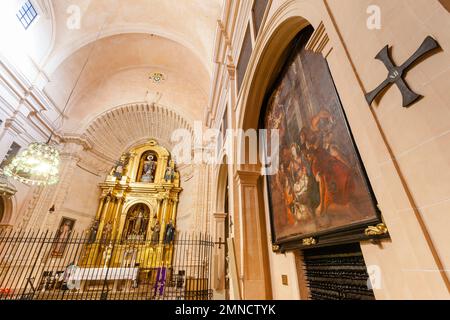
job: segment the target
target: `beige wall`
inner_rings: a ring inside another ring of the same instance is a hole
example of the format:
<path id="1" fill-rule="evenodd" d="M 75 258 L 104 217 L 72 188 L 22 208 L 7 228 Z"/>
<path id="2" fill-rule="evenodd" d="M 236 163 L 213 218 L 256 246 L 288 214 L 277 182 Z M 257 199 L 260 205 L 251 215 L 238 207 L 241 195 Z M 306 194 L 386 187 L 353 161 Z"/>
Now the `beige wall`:
<path id="1" fill-rule="evenodd" d="M 75 230 L 81 232 L 89 228 L 95 216 L 96 210 L 99 204 L 100 190 L 97 183 L 104 182 L 104 176 L 98 176 L 78 167 L 76 167 L 72 178 L 70 184 L 63 206 L 60 210 L 59 214 L 64 216 L 73 218 L 77 220 L 75 227 Z"/>

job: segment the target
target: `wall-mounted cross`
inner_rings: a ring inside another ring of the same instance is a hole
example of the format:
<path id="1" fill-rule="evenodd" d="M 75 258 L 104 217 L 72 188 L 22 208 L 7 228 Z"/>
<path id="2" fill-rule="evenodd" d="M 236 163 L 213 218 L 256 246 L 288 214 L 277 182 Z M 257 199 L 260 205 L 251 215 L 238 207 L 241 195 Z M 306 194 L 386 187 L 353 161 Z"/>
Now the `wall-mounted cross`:
<path id="1" fill-rule="evenodd" d="M 389 53 L 389 45 L 385 46 L 378 54 L 375 58 L 383 62 L 388 70 L 388 76 L 378 87 L 366 95 L 367 102 L 371 105 L 374 99 L 387 87 L 395 83 L 401 92 L 403 99 L 403 107 L 407 108 L 423 96 L 417 94 L 410 89 L 404 79 L 404 74 L 412 65 L 420 60 L 426 54 L 440 47 L 437 41 L 430 36 L 428 36 L 419 48 L 405 63 L 400 66 L 396 66 L 392 60 Z"/>

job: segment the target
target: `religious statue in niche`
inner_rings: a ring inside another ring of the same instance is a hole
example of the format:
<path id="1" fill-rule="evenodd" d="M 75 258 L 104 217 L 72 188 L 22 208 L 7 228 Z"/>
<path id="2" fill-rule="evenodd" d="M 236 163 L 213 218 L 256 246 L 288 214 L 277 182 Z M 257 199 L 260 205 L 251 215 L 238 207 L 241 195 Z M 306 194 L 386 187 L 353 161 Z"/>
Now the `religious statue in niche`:
<path id="1" fill-rule="evenodd" d="M 94 221 L 91 226 L 89 230 L 88 231 L 89 234 L 88 239 L 89 243 L 91 244 L 95 242 L 97 236 L 99 225 L 99 220 L 94 220 Z"/>
<path id="2" fill-rule="evenodd" d="M 129 162 L 130 158 L 130 154 L 128 153 L 123 153 L 119 161 L 116 162 L 110 173 L 110 175 L 115 177 L 120 180 L 123 176 L 125 173 L 125 169 Z"/>
<path id="3" fill-rule="evenodd" d="M 172 183 L 174 179 L 175 175 L 175 164 L 173 160 L 170 160 L 168 163 L 168 165 L 165 172 L 165 176 L 164 178 L 165 182 Z"/>
<path id="4" fill-rule="evenodd" d="M 156 166 L 156 157 L 151 154 L 146 157 L 143 168 L 142 175 L 140 182 L 151 183 L 153 183 L 155 178 Z"/>
<path id="5" fill-rule="evenodd" d="M 172 220 L 170 220 L 166 227 L 166 231 L 164 240 L 164 244 L 169 244 L 173 242 L 175 235 L 175 228 L 173 224 Z"/>
<path id="6" fill-rule="evenodd" d="M 106 243 L 110 239 L 112 232 L 112 223 L 111 221 L 107 221 L 109 222 L 104 226 L 102 234 L 102 240 L 101 238 L 102 243 Z"/>
<path id="7" fill-rule="evenodd" d="M 75 220 L 63 217 L 61 221 L 60 225 L 56 234 L 54 243 L 55 243 L 52 253 L 53 256 L 58 256 L 58 257 L 62 256 L 64 252 L 71 234 L 72 234 L 75 223 Z"/>
<path id="8" fill-rule="evenodd" d="M 152 232 L 152 242 L 153 244 L 157 244 L 159 242 L 160 234 L 160 226 L 159 221 L 156 220 L 156 221 L 155 225 L 151 228 Z"/>
<path id="9" fill-rule="evenodd" d="M 125 223 L 124 235 L 125 239 L 130 240 L 145 240 L 146 233 L 149 220 L 149 209 L 143 204 L 137 204 L 131 208 L 127 216 L 126 225 Z"/>

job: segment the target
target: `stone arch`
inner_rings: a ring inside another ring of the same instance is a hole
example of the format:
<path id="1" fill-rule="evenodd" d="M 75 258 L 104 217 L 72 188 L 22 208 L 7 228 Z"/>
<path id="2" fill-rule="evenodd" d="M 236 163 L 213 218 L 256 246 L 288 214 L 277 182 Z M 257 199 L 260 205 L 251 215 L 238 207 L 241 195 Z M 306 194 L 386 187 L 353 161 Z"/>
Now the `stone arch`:
<path id="1" fill-rule="evenodd" d="M 147 206 L 150 212 L 150 223 L 151 223 L 153 215 L 155 214 L 156 210 L 153 204 L 147 199 L 140 198 L 138 199 L 134 199 L 125 203 L 123 207 L 120 216 L 119 229 L 119 235 L 121 238 L 126 222 L 128 213 L 132 207 L 133 208 L 135 205 L 142 204 L 146 206 Z"/>
<path id="2" fill-rule="evenodd" d="M 138 204 L 142 204 L 146 205 L 149 209 L 151 214 L 153 214 L 156 210 L 150 201 L 146 199 L 136 199 L 131 201 L 130 201 L 125 204 L 122 210 L 122 215 L 126 215 L 131 208 L 135 205 Z"/>
<path id="3" fill-rule="evenodd" d="M 173 131 L 181 128 L 192 132 L 193 130 L 189 121 L 184 117 L 178 113 L 163 106 L 142 102 L 122 105 L 103 113 L 92 119 L 82 135 L 85 140 L 89 142 L 91 146 L 90 151 L 112 162 L 117 158 L 125 151 L 136 145 L 146 141 L 151 137 L 157 139 L 159 143 L 169 149 L 172 147 L 170 136 Z M 163 125 L 151 125 L 161 123 L 163 118 L 165 120 Z M 124 116 L 127 121 L 124 121 Z"/>
<path id="4" fill-rule="evenodd" d="M 228 169 L 227 158 L 225 155 L 220 165 L 218 171 L 216 187 L 216 206 L 215 211 L 225 213 L 225 207 L 226 209 L 225 200 L 228 182 Z"/>
<path id="5" fill-rule="evenodd" d="M 122 238 L 125 238 L 128 231 L 131 223 L 129 219 L 135 209 L 144 207 L 148 210 L 145 210 L 144 208 L 143 223 L 145 223 L 144 228 L 145 229 L 144 238 L 145 239 L 153 214 L 151 207 L 146 203 L 143 201 L 137 201 L 137 202 L 130 206 L 129 205 L 127 210 L 123 212 L 124 221 L 124 225 L 122 229 L 122 234 L 118 235 Z M 131 229 L 135 228 L 134 227 L 134 222 L 131 226 Z M 142 225 L 140 229 L 139 227 L 138 229 L 143 230 Z M 139 230 L 138 233 L 139 235 Z"/>

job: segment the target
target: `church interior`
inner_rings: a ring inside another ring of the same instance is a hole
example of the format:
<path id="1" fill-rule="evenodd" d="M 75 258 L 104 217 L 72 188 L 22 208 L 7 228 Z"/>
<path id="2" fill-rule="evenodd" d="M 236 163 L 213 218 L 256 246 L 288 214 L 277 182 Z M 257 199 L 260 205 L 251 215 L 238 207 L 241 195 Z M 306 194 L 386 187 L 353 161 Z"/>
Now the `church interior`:
<path id="1" fill-rule="evenodd" d="M 0 300 L 450 300 L 450 123 L 450 0 L 1 0 L 0 13 Z"/>

